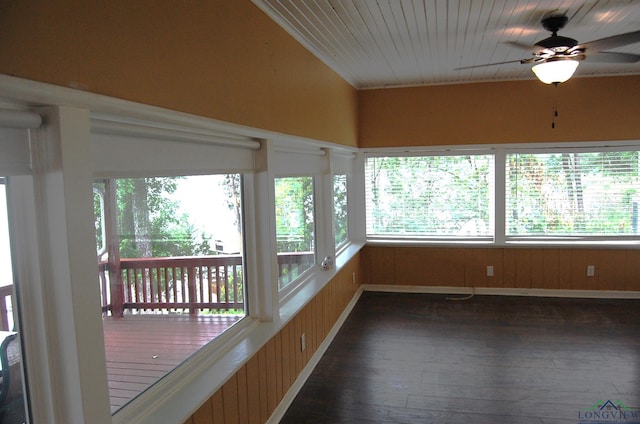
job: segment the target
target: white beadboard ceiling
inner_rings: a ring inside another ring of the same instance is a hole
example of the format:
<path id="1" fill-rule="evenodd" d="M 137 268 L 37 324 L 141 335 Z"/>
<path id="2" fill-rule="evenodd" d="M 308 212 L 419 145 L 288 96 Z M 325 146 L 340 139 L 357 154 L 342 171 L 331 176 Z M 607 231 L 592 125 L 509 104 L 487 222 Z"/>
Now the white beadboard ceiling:
<path id="1" fill-rule="evenodd" d="M 514 46 L 513 42 L 531 46 L 550 35 L 540 24 L 541 19 L 550 15 L 565 14 L 570 22 L 557 34 L 575 39 L 580 43 L 640 30 L 640 0 L 570 0 L 562 1 L 540 0 L 340 0 L 254 0 L 252 1 L 309 50 L 357 89 L 419 85 L 452 84 L 479 81 L 534 79 L 530 64 L 514 63 L 463 70 L 454 68 L 529 58 L 537 48 L 525 49 Z M 588 59 L 580 63 L 574 77 L 640 74 L 640 62 L 625 64 L 592 63 Z M 640 42 L 607 51 L 640 54 Z"/>

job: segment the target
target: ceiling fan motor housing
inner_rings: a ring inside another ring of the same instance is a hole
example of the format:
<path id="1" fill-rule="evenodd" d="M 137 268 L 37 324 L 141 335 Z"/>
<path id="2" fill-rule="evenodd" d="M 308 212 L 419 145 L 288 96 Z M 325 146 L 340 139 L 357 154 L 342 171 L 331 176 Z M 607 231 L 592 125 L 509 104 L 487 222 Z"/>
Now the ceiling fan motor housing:
<path id="1" fill-rule="evenodd" d="M 551 16 L 543 19 L 541 22 L 543 27 L 548 31 L 552 32 L 551 36 L 536 43 L 536 46 L 551 50 L 557 53 L 561 53 L 577 45 L 579 43 L 574 39 L 557 35 L 557 32 L 567 24 L 568 20 L 568 16 Z"/>
<path id="2" fill-rule="evenodd" d="M 541 22 L 544 29 L 553 33 L 554 35 L 568 23 L 568 17 L 564 15 L 558 15 L 554 16 L 550 16 L 541 20 Z"/>

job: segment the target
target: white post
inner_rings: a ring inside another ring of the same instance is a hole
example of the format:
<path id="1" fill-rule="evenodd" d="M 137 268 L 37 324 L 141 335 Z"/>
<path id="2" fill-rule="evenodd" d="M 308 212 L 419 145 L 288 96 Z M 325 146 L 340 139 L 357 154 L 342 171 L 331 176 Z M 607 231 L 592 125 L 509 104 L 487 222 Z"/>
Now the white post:
<path id="1" fill-rule="evenodd" d="M 253 218 L 253 235 L 247 230 L 247 244 L 249 248 L 246 253 L 249 265 L 248 269 L 250 273 L 251 285 L 257 289 L 258 316 L 261 321 L 273 321 L 278 309 L 278 270 L 275 225 L 276 220 L 274 207 L 275 197 L 274 178 L 270 168 L 273 161 L 274 147 L 273 142 L 269 140 L 264 140 L 261 149 L 256 152 L 256 171 L 254 175 L 252 187 L 254 196 L 253 203 L 255 216 L 248 215 L 247 218 Z"/>
<path id="2" fill-rule="evenodd" d="M 38 133 L 33 148 L 34 155 L 35 201 L 38 224 L 38 238 L 43 291 L 46 301 L 44 314 L 46 321 L 51 379 L 55 385 L 55 399 L 56 417 L 49 422 L 71 424 L 111 422 L 103 333 L 102 329 L 93 218 L 92 185 L 92 165 L 89 110 L 70 107 L 51 107 L 42 109 L 46 124 Z"/>

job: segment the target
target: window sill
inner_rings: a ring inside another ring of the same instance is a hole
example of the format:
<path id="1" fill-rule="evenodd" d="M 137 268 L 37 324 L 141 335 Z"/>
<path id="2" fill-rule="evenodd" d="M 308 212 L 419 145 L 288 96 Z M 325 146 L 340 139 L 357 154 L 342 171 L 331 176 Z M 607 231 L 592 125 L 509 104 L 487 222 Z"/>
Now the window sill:
<path id="1" fill-rule="evenodd" d="M 532 238 L 526 239 L 508 240 L 502 243 L 484 240 L 463 240 L 423 239 L 411 239 L 379 238 L 367 240 L 366 245 L 369 246 L 401 247 L 476 247 L 499 248 L 509 247 L 518 248 L 535 247 L 542 248 L 546 247 L 553 248 L 606 248 L 617 249 L 624 248 L 635 249 L 640 248 L 640 240 L 624 239 L 626 240 L 601 240 L 574 238 L 550 238 Z"/>

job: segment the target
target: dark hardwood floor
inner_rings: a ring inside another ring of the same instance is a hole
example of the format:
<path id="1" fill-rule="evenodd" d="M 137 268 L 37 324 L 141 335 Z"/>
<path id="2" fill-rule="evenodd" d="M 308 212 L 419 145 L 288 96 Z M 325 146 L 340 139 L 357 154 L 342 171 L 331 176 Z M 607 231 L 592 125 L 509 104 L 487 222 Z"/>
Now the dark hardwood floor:
<path id="1" fill-rule="evenodd" d="M 441 295 L 365 292 L 328 350 L 288 410 L 281 423 L 526 423 L 595 423 L 598 414 L 609 412 L 607 422 L 640 423 L 640 301 L 487 296 L 479 296 L 466 300 L 447 300 Z M 612 421 L 616 413 L 624 413 L 628 421 Z"/>

